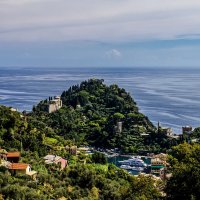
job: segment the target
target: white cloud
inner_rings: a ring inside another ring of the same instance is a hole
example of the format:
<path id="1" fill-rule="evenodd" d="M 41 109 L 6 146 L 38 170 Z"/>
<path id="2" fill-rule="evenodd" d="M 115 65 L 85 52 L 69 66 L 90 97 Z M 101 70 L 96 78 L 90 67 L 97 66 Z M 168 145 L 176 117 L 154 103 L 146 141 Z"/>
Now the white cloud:
<path id="1" fill-rule="evenodd" d="M 165 1 L 157 0 L 108 0 L 77 0 L 73 1 L 69 0 L 0 0 L 0 41 L 36 41 L 81 40 L 115 41 L 122 41 L 152 39 L 169 39 L 174 38 L 178 35 L 194 35 L 200 33 L 200 1 L 194 0 L 169 0 Z"/>
<path id="2" fill-rule="evenodd" d="M 120 58 L 122 55 L 120 51 L 116 49 L 112 49 L 106 52 L 106 57 L 109 58 Z"/>

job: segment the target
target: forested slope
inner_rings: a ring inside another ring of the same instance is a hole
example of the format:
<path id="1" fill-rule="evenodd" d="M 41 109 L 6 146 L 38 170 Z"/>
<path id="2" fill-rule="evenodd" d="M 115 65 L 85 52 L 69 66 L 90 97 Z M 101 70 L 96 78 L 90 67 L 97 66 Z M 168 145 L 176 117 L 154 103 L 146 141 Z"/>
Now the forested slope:
<path id="1" fill-rule="evenodd" d="M 82 144 L 87 144 L 98 147 L 114 148 L 115 147 L 120 149 L 124 152 L 153 151 L 158 151 L 166 149 L 170 146 L 170 142 L 165 135 L 156 133 L 156 128 L 144 114 L 140 113 L 135 101 L 123 88 L 120 88 L 116 85 L 112 85 L 108 86 L 103 83 L 103 80 L 95 79 L 91 79 L 83 82 L 79 85 L 74 85 L 62 93 L 61 97 L 64 105 L 63 108 L 53 113 L 49 114 L 42 111 L 41 107 L 47 100 L 40 102 L 34 110 L 31 116 L 47 124 L 48 126 L 53 128 L 58 135 L 62 136 L 67 140 L 73 140 L 75 144 L 79 145 Z M 117 131 L 117 126 L 118 122 L 122 122 L 122 132 Z"/>

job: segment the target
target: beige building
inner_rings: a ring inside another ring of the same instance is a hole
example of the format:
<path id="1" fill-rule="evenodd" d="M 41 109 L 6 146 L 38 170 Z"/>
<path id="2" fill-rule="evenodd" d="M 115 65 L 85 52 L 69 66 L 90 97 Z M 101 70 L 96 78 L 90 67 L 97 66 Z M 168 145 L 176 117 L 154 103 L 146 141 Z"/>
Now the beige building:
<path id="1" fill-rule="evenodd" d="M 49 101 L 49 103 L 47 109 L 48 113 L 50 113 L 54 112 L 58 110 L 62 107 L 62 101 L 60 96 L 56 96 L 55 98 L 54 96 L 54 99 Z"/>
<path id="2" fill-rule="evenodd" d="M 166 127 L 162 127 L 161 132 L 168 136 L 173 136 L 173 132 L 171 128 Z"/>
<path id="3" fill-rule="evenodd" d="M 62 158 L 62 157 L 55 155 L 46 155 L 44 158 L 45 165 L 46 164 L 55 164 L 59 166 L 60 170 L 62 170 L 67 167 L 68 163 L 68 162 L 67 160 Z"/>
<path id="4" fill-rule="evenodd" d="M 31 180 L 36 180 L 37 175 L 37 171 L 33 171 L 31 170 L 31 166 L 30 164 L 20 163 L 10 163 L 8 166 L 8 168 L 12 174 L 22 174 L 30 176 L 33 179 Z"/>
<path id="5" fill-rule="evenodd" d="M 11 163 L 9 167 L 9 170 L 15 174 L 29 174 L 27 173 L 31 172 L 31 166 L 29 164 L 21 163 Z"/>

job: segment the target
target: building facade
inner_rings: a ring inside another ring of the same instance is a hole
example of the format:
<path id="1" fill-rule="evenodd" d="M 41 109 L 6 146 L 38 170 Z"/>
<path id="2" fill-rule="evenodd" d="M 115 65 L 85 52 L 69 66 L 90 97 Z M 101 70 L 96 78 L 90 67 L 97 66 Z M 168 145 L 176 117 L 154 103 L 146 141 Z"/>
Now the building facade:
<path id="1" fill-rule="evenodd" d="M 62 101 L 60 96 L 55 96 L 54 99 L 49 101 L 47 107 L 47 109 L 46 109 L 48 113 L 50 113 L 54 112 L 58 110 L 62 107 Z"/>

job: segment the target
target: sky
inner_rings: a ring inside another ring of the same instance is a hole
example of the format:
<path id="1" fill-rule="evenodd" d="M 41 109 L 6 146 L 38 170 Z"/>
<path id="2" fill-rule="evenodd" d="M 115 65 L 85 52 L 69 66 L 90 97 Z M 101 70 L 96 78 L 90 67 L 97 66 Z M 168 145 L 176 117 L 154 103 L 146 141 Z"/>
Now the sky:
<path id="1" fill-rule="evenodd" d="M 196 0 L 109 0 L 0 0 L 0 67 L 22 66 L 53 67 L 189 67 L 200 67 L 200 1 Z"/>

